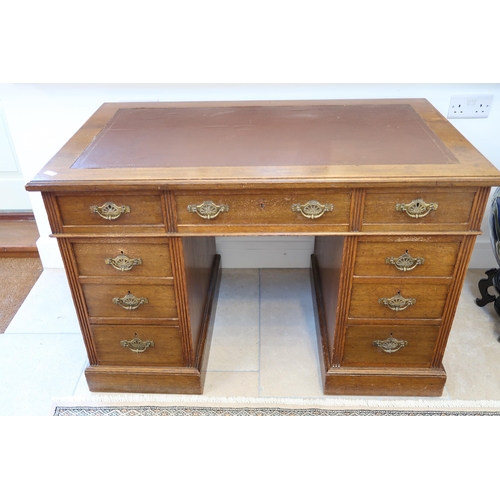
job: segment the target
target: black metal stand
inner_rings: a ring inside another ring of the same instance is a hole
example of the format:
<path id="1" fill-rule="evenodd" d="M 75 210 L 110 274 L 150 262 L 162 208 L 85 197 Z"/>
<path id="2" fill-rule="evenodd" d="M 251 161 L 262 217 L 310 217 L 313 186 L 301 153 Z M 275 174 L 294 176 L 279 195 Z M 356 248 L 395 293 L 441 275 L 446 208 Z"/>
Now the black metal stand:
<path id="1" fill-rule="evenodd" d="M 498 315 L 500 315 L 500 269 L 491 269 L 485 272 L 488 278 L 484 278 L 478 281 L 478 287 L 482 298 L 476 298 L 476 303 L 479 307 L 483 307 L 489 303 L 494 302 L 494 308 Z M 489 287 L 493 287 L 499 295 L 491 295 L 488 291 Z M 499 343 L 500 342 L 500 338 L 498 338 Z"/>

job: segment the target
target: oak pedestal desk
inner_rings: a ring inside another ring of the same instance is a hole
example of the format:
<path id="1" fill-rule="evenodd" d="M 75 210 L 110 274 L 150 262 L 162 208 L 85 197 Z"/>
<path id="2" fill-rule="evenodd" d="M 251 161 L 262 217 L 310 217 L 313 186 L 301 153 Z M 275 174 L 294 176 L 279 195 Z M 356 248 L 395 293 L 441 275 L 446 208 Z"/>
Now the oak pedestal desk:
<path id="1" fill-rule="evenodd" d="M 324 394 L 344 395 L 440 396 L 447 378 L 442 361 L 473 246 L 480 229 L 491 186 L 500 185 L 500 173 L 425 99 L 381 100 L 172 103 L 104 103 L 27 186 L 29 191 L 41 191 L 54 237 L 58 240 L 89 359 L 86 375 L 90 391 L 202 394 L 220 278 L 220 257 L 216 254 L 215 237 L 227 235 L 315 235 L 315 246 L 311 261 L 311 276 Z"/>

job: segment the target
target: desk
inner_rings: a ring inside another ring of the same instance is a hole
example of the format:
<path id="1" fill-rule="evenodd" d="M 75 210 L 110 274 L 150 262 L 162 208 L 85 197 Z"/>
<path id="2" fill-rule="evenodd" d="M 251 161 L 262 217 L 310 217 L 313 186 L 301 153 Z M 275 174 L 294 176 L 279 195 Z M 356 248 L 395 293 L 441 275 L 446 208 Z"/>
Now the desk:
<path id="1" fill-rule="evenodd" d="M 166 103 L 104 103 L 27 186 L 29 191 L 41 191 L 53 234 L 58 240 L 89 359 L 86 377 L 91 391 L 202 394 L 222 264 L 214 246 L 216 235 L 315 235 L 315 246 L 311 261 L 311 279 L 316 318 L 318 344 L 325 394 L 341 395 L 441 396 L 446 376 L 442 361 L 472 249 L 480 228 L 491 186 L 500 185 L 500 173 L 425 99 L 343 101 Z"/>

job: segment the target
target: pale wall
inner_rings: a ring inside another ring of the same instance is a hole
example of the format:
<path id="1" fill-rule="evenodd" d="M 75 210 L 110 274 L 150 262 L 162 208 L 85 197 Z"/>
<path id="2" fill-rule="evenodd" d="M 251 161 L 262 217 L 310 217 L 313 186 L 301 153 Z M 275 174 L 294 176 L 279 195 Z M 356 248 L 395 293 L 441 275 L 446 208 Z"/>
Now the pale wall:
<path id="1" fill-rule="evenodd" d="M 24 180 L 30 180 L 103 102 L 124 101 L 171 101 L 320 99 L 369 98 L 426 98 L 446 117 L 451 95 L 480 93 L 495 95 L 488 119 L 457 119 L 452 121 L 453 125 L 496 166 L 500 169 L 500 84 L 330 84 L 236 84 L 195 84 L 189 85 L 165 84 L 0 84 L 0 97 Z M 224 267 L 308 267 L 313 239 L 306 237 L 276 238 L 258 238 L 218 238 L 217 243 Z M 39 192 L 29 194 L 41 236 L 37 246 L 45 268 L 63 267 L 56 242 L 48 237 L 50 230 Z M 483 222 L 483 234 L 477 241 L 470 267 L 484 268 L 497 267 L 490 246 L 486 218 Z"/>

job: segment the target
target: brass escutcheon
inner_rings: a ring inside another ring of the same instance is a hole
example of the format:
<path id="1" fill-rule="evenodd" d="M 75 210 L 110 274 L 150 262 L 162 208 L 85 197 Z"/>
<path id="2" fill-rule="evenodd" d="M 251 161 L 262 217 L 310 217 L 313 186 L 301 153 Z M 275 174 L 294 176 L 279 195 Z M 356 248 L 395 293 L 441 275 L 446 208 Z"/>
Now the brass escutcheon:
<path id="1" fill-rule="evenodd" d="M 404 272 L 414 270 L 418 265 L 422 265 L 425 261 L 425 259 L 420 257 L 418 258 L 413 258 L 406 250 L 401 256 L 397 258 L 391 257 L 386 257 L 386 264 L 391 264 L 395 266 L 399 270 Z"/>
<path id="2" fill-rule="evenodd" d="M 120 254 L 114 258 L 105 258 L 105 264 L 110 265 L 114 268 L 120 271 L 129 271 L 135 266 L 143 264 L 141 258 L 130 258 L 124 254 Z"/>
<path id="3" fill-rule="evenodd" d="M 134 310 L 143 304 L 148 304 L 148 298 L 139 298 L 128 292 L 124 297 L 120 298 L 113 298 L 112 301 L 113 303 L 122 307 L 128 310 Z"/>
<path id="4" fill-rule="evenodd" d="M 423 201 L 425 200 L 418 198 L 409 203 L 396 204 L 396 211 L 406 212 L 409 217 L 416 218 L 421 218 L 427 216 L 430 212 L 438 209 L 438 203 L 427 203 Z"/>
<path id="5" fill-rule="evenodd" d="M 210 201 L 205 201 L 199 205 L 192 204 L 187 207 L 188 212 L 197 214 L 201 217 L 208 220 L 217 217 L 220 213 L 229 211 L 229 205 L 225 204 L 217 205 L 213 202 L 209 200 Z"/>
<path id="6" fill-rule="evenodd" d="M 390 298 L 381 298 L 378 300 L 379 304 L 386 305 L 390 309 L 394 311 L 400 311 L 404 310 L 408 307 L 416 303 L 416 299 L 412 298 L 407 299 L 402 296 L 400 292 L 397 292 L 397 294 Z"/>
<path id="7" fill-rule="evenodd" d="M 329 212 L 333 211 L 333 205 L 329 203 L 324 204 L 324 205 L 315 200 L 311 200 L 303 205 L 297 204 L 293 204 L 291 208 L 292 212 L 299 212 L 305 217 L 311 219 L 315 219 L 321 217 L 325 212 Z"/>
<path id="8" fill-rule="evenodd" d="M 120 341 L 120 345 L 123 347 L 128 347 L 132 351 L 136 353 L 141 353 L 145 351 L 148 347 L 154 347 L 154 341 L 142 341 L 137 335 L 135 338 L 129 341 L 125 340 Z"/>
<path id="9" fill-rule="evenodd" d="M 381 341 L 382 340 L 376 340 L 372 342 L 372 346 L 380 347 L 384 352 L 389 353 L 393 353 L 408 345 L 408 341 L 404 340 L 398 340 L 394 338 L 392 332 L 389 337 L 385 340 Z"/>
<path id="10" fill-rule="evenodd" d="M 106 220 L 114 220 L 120 217 L 124 213 L 130 213 L 130 206 L 123 205 L 121 206 L 116 205 L 114 202 L 110 201 L 105 203 L 101 206 L 91 206 L 90 209 L 92 213 L 96 213 Z"/>

